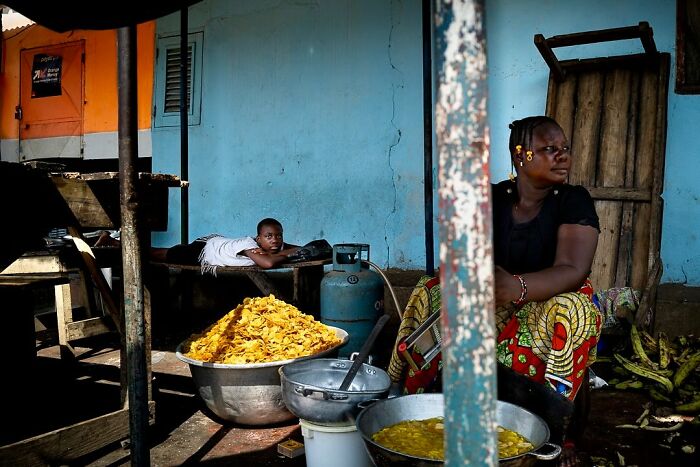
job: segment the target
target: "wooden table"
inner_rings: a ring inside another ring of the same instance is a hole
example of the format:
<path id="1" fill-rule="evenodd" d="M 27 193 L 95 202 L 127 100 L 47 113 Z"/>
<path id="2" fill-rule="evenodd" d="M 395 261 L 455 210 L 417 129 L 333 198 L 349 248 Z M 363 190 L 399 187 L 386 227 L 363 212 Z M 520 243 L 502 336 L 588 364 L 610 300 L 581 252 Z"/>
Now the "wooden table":
<path id="1" fill-rule="evenodd" d="M 273 295 L 295 305 L 303 311 L 320 310 L 320 283 L 324 274 L 324 265 L 331 264 L 331 259 L 321 260 L 282 264 L 273 269 L 263 269 L 256 266 L 220 266 L 216 268 L 216 276 L 244 273 L 264 295 Z M 291 269 L 293 276 L 293 292 L 291 297 L 285 297 L 271 281 L 268 272 L 285 270 Z M 151 262 L 152 266 L 166 269 L 180 274 L 184 280 L 191 279 L 197 274 L 202 274 L 200 265 L 188 265 L 159 262 Z M 188 288 L 181 288 L 182 291 Z"/>

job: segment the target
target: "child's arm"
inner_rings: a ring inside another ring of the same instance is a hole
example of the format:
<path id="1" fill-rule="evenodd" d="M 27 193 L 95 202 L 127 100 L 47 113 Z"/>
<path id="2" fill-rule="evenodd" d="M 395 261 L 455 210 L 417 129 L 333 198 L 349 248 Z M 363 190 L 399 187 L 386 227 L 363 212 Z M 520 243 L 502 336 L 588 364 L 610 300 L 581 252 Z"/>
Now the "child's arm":
<path id="1" fill-rule="evenodd" d="M 293 245 L 285 243 L 284 245 L 284 249 L 279 251 L 277 254 L 282 254 L 286 256 L 297 251 L 300 247 L 300 246 Z"/>
<path id="2" fill-rule="evenodd" d="M 274 254 L 267 253 L 258 249 L 253 249 L 249 250 L 246 250 L 242 253 L 255 262 L 260 268 L 267 269 L 273 268 L 285 262 L 290 251 L 285 250 L 278 253 L 272 253 Z"/>

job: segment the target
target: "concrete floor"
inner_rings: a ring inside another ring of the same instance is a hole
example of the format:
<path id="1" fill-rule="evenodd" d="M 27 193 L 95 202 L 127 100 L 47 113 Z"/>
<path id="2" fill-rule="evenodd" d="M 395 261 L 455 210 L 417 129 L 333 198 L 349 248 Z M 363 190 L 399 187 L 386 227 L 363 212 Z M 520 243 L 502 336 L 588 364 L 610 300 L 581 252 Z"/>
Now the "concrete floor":
<path id="1" fill-rule="evenodd" d="M 195 392 L 187 365 L 178 360 L 171 349 L 162 348 L 152 351 L 153 367 L 157 388 L 157 421 L 149 434 L 151 444 L 150 457 L 152 466 L 207 465 L 268 466 L 306 466 L 306 457 L 287 458 L 277 453 L 277 444 L 288 440 L 304 441 L 297 420 L 275 426 L 253 428 L 220 422 L 209 416 Z M 38 398 L 32 412 L 28 411 L 12 432 L 3 434 L 3 444 L 107 412 L 117 407 L 119 396 L 118 376 L 119 354 L 115 347 L 102 343 L 103 347 L 79 348 L 81 354 L 78 365 L 67 365 L 60 360 L 58 346 L 39 348 L 34 381 Z M 634 424 L 648 401 L 644 394 L 617 390 L 602 389 L 592 391 L 592 407 L 588 428 L 580 449 L 583 465 L 700 466 L 700 453 L 687 454 L 682 451 L 683 446 L 700 444 L 700 428 L 687 425 L 678 432 L 669 433 L 617 428 L 620 424 Z M 79 466 L 125 466 L 130 464 L 129 450 L 119 442 L 69 464 Z M 605 375 L 606 367 L 597 366 L 598 375 Z"/>
<path id="2" fill-rule="evenodd" d="M 200 464 L 211 465 L 277 465 L 306 466 L 304 456 L 291 459 L 277 454 L 277 444 L 290 439 L 303 441 L 297 419 L 279 425 L 253 428 L 222 423 L 209 413 L 195 392 L 187 364 L 179 361 L 172 350 L 154 350 L 152 354 L 153 371 L 155 379 L 156 422 L 148 435 L 151 443 L 150 457 L 152 466 L 170 466 Z M 81 417 L 93 417 L 116 409 L 119 401 L 119 350 L 111 345 L 100 349 L 77 348 L 81 354 L 78 367 L 67 368 L 60 360 L 58 346 L 38 350 L 37 369 L 38 377 L 36 383 L 46 388 L 56 381 L 56 374 L 67 371 L 77 376 L 73 382 L 61 377 L 64 388 L 60 391 L 46 391 L 42 407 L 53 407 L 41 415 L 42 420 L 32 416 L 33 422 L 23 425 L 21 432 L 15 432 L 14 437 L 23 438 L 80 421 Z M 130 452 L 126 443 L 117 443 L 69 464 L 91 466 L 130 466 Z"/>

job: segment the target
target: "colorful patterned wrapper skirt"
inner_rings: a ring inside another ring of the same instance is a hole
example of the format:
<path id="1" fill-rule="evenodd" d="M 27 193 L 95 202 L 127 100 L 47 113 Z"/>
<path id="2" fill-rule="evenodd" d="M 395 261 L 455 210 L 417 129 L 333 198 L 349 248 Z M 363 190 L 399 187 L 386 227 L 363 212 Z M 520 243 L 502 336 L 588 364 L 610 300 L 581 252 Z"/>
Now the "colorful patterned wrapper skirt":
<path id="1" fill-rule="evenodd" d="M 597 344 L 601 327 L 601 315 L 593 300 L 593 290 L 588 279 L 578 291 L 560 294 L 542 302 L 529 302 L 518 308 L 511 306 L 499 307 L 496 312 L 497 340 L 497 361 L 536 381 L 546 385 L 563 396 L 573 400 L 583 381 L 587 367 L 595 361 Z"/>

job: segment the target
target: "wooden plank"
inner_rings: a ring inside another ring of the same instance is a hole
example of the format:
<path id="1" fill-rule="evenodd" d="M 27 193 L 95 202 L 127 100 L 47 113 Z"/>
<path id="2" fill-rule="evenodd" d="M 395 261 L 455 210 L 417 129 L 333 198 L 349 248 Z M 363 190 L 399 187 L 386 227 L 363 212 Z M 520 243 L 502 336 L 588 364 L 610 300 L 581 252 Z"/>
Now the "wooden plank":
<path id="1" fill-rule="evenodd" d="M 574 98 L 577 87 L 577 76 L 571 76 L 565 81 L 559 84 L 556 88 L 556 105 L 554 109 L 553 117 L 561 126 L 566 136 L 570 138 L 573 125 L 575 109 L 575 100 Z"/>
<path id="2" fill-rule="evenodd" d="M 5 446 L 0 447 L 0 466 L 35 466 L 58 465 L 75 460 L 80 457 L 93 452 L 112 443 L 123 439 L 129 435 L 129 409 L 124 409 L 65 427 Z M 149 400 L 149 424 L 153 425 L 155 421 L 155 402 Z"/>
<path id="3" fill-rule="evenodd" d="M 556 119 L 556 115 L 555 111 L 557 99 L 556 98 L 556 91 L 558 84 L 550 73 L 548 84 L 547 97 L 545 109 L 545 115 L 551 116 Z"/>
<path id="4" fill-rule="evenodd" d="M 657 101 L 658 105 L 655 144 L 656 142 L 656 156 L 658 159 L 654 167 L 652 186 L 653 193 L 650 232 L 649 264 L 651 265 L 660 251 L 662 220 L 663 200 L 661 197 L 663 190 L 667 125 L 667 109 L 670 63 L 670 54 L 664 53 L 660 55 L 660 61 L 658 75 Z"/>
<path id="5" fill-rule="evenodd" d="M 632 201 L 637 202 L 651 202 L 652 194 L 650 189 L 642 189 L 619 187 L 605 187 L 585 186 L 593 199 L 598 200 Z"/>
<path id="6" fill-rule="evenodd" d="M 119 220 L 108 215 L 105 209 L 89 185 L 85 180 L 60 176 L 52 176 L 51 178 L 55 185 L 58 191 L 66 202 L 71 211 L 81 226 L 85 228 L 102 228 L 113 229 L 119 225 Z"/>
<path id="7" fill-rule="evenodd" d="M 612 287 L 614 282 L 620 225 L 620 210 L 616 203 L 611 201 L 596 201 L 595 204 L 600 222 L 600 231 L 598 243 L 591 270 L 591 280 L 595 289 L 606 289 Z"/>
<path id="8" fill-rule="evenodd" d="M 76 220 L 76 225 L 83 229 L 115 229 L 120 227 L 121 219 L 120 214 L 118 172 L 103 172 L 92 174 L 67 173 L 51 174 L 50 178 Z M 184 186 L 177 176 L 162 174 L 149 174 L 143 173 L 139 185 L 144 194 L 142 202 L 141 219 L 147 225 L 149 230 L 167 230 L 167 212 L 168 188 Z"/>
<path id="9" fill-rule="evenodd" d="M 110 327 L 106 317 L 94 317 L 83 320 L 70 322 L 65 325 L 65 337 L 68 342 L 74 340 L 98 335 L 114 331 Z"/>
<path id="10" fill-rule="evenodd" d="M 627 285 L 631 274 L 633 231 L 633 224 L 634 202 L 622 202 L 622 208 L 620 234 L 615 281 L 615 287 L 623 287 Z M 627 143 L 625 153 L 625 164 L 624 187 L 634 187 L 635 159 L 637 148 L 637 125 L 639 106 L 639 90 L 640 80 L 639 73 L 633 73 L 631 77 L 630 96 L 627 137 Z"/>
<path id="11" fill-rule="evenodd" d="M 663 270 L 661 260 L 657 257 L 651 268 L 645 284 L 639 306 L 635 318 L 636 325 L 640 328 L 648 331 L 652 330 L 653 326 L 658 284 Z"/>
<path id="12" fill-rule="evenodd" d="M 651 192 L 654 165 L 657 159 L 655 138 L 656 134 L 657 114 L 658 110 L 657 97 L 658 78 L 656 73 L 646 72 L 642 74 L 639 125 L 639 139 L 634 186 L 641 189 L 647 189 Z M 644 287 L 648 275 L 649 235 L 651 204 L 646 205 L 637 205 L 635 209 L 633 257 L 631 277 L 629 285 L 634 288 L 640 289 Z"/>
<path id="13" fill-rule="evenodd" d="M 63 270 L 61 262 L 58 254 L 52 254 L 50 255 L 41 255 L 21 256 L 3 270 L 1 274 L 18 274 L 40 272 L 62 272 Z"/>
<path id="14" fill-rule="evenodd" d="M 653 31 L 648 22 L 640 22 L 639 25 L 640 35 L 640 39 L 642 43 L 644 49 L 647 54 L 652 55 L 656 55 L 657 51 L 653 37 Z"/>
<path id="15" fill-rule="evenodd" d="M 150 289 L 144 283 L 144 343 L 146 358 L 147 396 L 149 400 L 153 400 L 153 387 L 152 383 L 153 379 L 152 368 L 153 363 L 152 360 L 152 306 Z M 150 241 L 148 247 L 145 251 L 150 251 Z"/>
<path id="16" fill-rule="evenodd" d="M 617 267 L 615 273 L 614 285 L 617 287 L 626 287 L 631 276 L 632 262 L 633 238 L 633 222 L 634 204 L 630 202 L 623 202 L 622 207 L 620 229 L 620 238 L 618 248 Z"/>
<path id="17" fill-rule="evenodd" d="M 636 26 L 622 27 L 588 31 L 573 33 L 562 35 L 556 35 L 546 39 L 547 44 L 553 48 L 612 41 L 640 38 L 641 36 L 649 26 L 647 22 L 641 22 Z"/>
<path id="18" fill-rule="evenodd" d="M 604 93 L 601 140 L 597 179 L 601 182 L 596 184 L 597 186 L 612 187 L 624 187 L 625 165 L 626 161 L 624 155 L 628 134 L 628 125 L 630 97 L 629 92 L 631 81 L 631 73 L 626 70 L 615 70 L 606 75 Z"/>
<path id="19" fill-rule="evenodd" d="M 596 71 L 610 71 L 616 69 L 627 69 L 631 70 L 650 69 L 656 69 L 659 54 L 653 55 L 643 54 L 602 57 L 586 59 L 579 59 L 559 61 L 567 76 L 581 72 Z"/>
<path id="20" fill-rule="evenodd" d="M 652 187 L 653 194 L 651 209 L 651 220 L 649 232 L 649 273 L 645 287 L 648 292 L 648 310 L 643 316 L 640 312 L 637 316 L 639 325 L 649 330 L 653 329 L 655 318 L 657 291 L 663 268 L 660 256 L 660 244 L 663 202 L 661 195 L 663 188 L 663 178 L 665 158 L 667 119 L 667 105 L 670 64 L 670 57 L 668 53 L 660 54 L 657 90 L 657 107 L 655 136 L 656 158 L 653 174 Z"/>
<path id="21" fill-rule="evenodd" d="M 280 293 L 276 286 L 269 280 L 269 276 L 261 271 L 246 271 L 245 273 L 247 276 L 256 286 L 264 295 L 268 295 L 272 294 L 279 298 L 282 298 Z"/>
<path id="22" fill-rule="evenodd" d="M 268 269 L 263 269 L 257 266 L 217 266 L 217 275 L 223 273 L 236 273 L 252 271 L 265 271 L 287 269 L 294 269 L 308 267 L 313 267 L 332 263 L 332 259 L 327 259 L 323 260 L 318 260 L 302 262 L 280 264 L 276 268 Z M 152 261 L 149 265 L 156 267 L 164 267 L 175 270 L 190 271 L 197 271 L 201 272 L 201 265 L 193 265 Z"/>
<path id="23" fill-rule="evenodd" d="M 551 47 L 542 34 L 535 34 L 534 41 L 535 45 L 551 71 L 551 75 L 556 82 L 563 82 L 565 78 L 565 75 L 557 58 L 553 52 Z"/>
<path id="24" fill-rule="evenodd" d="M 45 273 L 47 274 L 35 273 L 31 274 L 16 274 L 0 275 L 0 287 L 5 287 L 36 288 L 69 283 L 70 279 L 67 274 L 55 273 Z"/>
<path id="25" fill-rule="evenodd" d="M 628 70 L 614 70 L 606 76 L 603 108 L 601 142 L 596 185 L 607 187 L 620 187 L 624 185 L 625 165 L 625 158 L 620 156 L 620 149 L 626 147 L 628 114 L 629 110 L 629 90 L 631 75 Z M 601 225 L 601 231 L 596 255 L 594 259 L 592 277 L 595 287 L 605 289 L 613 286 L 616 274 L 617 260 L 617 255 L 621 222 L 621 206 L 619 202 L 611 201 L 597 201 L 596 205 Z"/>
<path id="26" fill-rule="evenodd" d="M 604 76 L 601 72 L 581 73 L 578 78 L 578 83 L 577 107 L 573 132 L 570 135 L 572 147 L 572 165 L 568 183 L 590 186 L 595 184 L 597 158 L 599 150 L 598 146 L 604 86 Z"/>
<path id="27" fill-rule="evenodd" d="M 75 350 L 70 344 L 67 334 L 67 324 L 72 321 L 72 303 L 70 285 L 55 287 L 55 302 L 57 321 L 57 329 L 59 341 L 61 357 L 69 358 L 77 356 Z"/>
<path id="28" fill-rule="evenodd" d="M 190 184 L 186 181 L 182 181 L 178 175 L 167 174 L 144 172 L 139 172 L 138 175 L 139 180 L 161 184 L 171 187 L 185 187 Z M 119 172 L 98 172 L 96 173 L 87 173 L 83 174 L 77 173 L 64 174 L 73 178 L 79 178 L 87 181 L 108 180 L 119 180 Z"/>
<path id="29" fill-rule="evenodd" d="M 120 308 L 117 306 L 111 290 L 104 277 L 101 270 L 97 267 L 94 256 L 90 248 L 75 227 L 68 227 L 68 231 L 77 249 L 78 249 L 91 277 L 102 297 L 108 312 L 112 318 L 116 325 L 118 330 L 122 332 L 123 328 Z"/>

